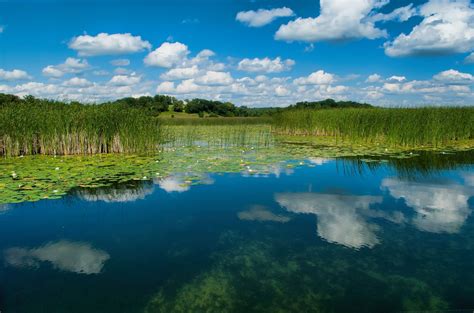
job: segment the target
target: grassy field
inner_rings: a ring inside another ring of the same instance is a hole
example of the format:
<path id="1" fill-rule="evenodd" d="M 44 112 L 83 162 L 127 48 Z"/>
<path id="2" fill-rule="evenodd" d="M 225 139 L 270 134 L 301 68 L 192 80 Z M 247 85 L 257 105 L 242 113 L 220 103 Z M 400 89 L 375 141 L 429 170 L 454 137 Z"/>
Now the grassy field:
<path id="1" fill-rule="evenodd" d="M 474 139 L 474 108 L 432 108 L 405 108 L 337 109 L 315 110 L 289 110 L 276 115 L 273 121 L 274 130 L 279 134 L 313 136 L 330 136 L 342 141 L 373 143 L 382 143 L 392 145 L 410 146 L 437 145 Z"/>
<path id="2" fill-rule="evenodd" d="M 92 105 L 66 104 L 43 101 L 25 102 L 9 105 L 0 106 L 0 155 L 7 156 L 30 155 L 38 154 L 49 155 L 60 155 L 83 154 L 138 152 L 152 150 L 157 148 L 161 137 L 159 125 L 159 121 L 149 116 L 137 109 L 126 108 L 115 105 Z"/>

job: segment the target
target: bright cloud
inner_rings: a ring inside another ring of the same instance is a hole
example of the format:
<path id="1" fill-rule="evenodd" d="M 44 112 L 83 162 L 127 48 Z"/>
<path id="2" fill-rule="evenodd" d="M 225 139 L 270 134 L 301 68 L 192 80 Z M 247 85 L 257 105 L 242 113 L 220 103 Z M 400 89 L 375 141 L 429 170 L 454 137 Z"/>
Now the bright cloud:
<path id="1" fill-rule="evenodd" d="M 204 75 L 199 77 L 195 80 L 197 84 L 206 85 L 216 86 L 223 85 L 229 85 L 234 81 L 230 73 L 228 72 L 207 71 Z"/>
<path id="2" fill-rule="evenodd" d="M 119 86 L 129 86 L 138 84 L 141 80 L 141 76 L 127 75 L 115 75 L 110 79 L 109 83 L 110 85 Z"/>
<path id="3" fill-rule="evenodd" d="M 439 73 L 433 77 L 435 80 L 440 81 L 452 83 L 467 83 L 474 82 L 474 76 L 468 73 L 463 73 L 456 70 L 451 69 Z"/>
<path id="4" fill-rule="evenodd" d="M 423 19 L 409 34 L 401 34 L 392 41 L 385 44 L 385 51 L 387 55 L 394 57 L 398 57 L 418 55 L 434 55 L 456 53 L 471 52 L 474 48 L 474 7 L 469 0 L 431 0 L 419 8 L 419 12 Z"/>
<path id="5" fill-rule="evenodd" d="M 366 80 L 367 83 L 373 83 L 381 81 L 382 77 L 380 75 L 376 74 L 372 74 L 371 76 L 370 74 Z"/>
<path id="6" fill-rule="evenodd" d="M 11 71 L 0 69 L 0 80 L 8 81 L 12 81 L 25 80 L 31 79 L 31 77 L 26 71 L 15 69 Z"/>
<path id="7" fill-rule="evenodd" d="M 392 76 L 387 79 L 389 81 L 393 81 L 402 82 L 406 80 L 406 77 L 404 76 Z"/>
<path id="8" fill-rule="evenodd" d="M 160 78 L 164 80 L 177 80 L 188 79 L 196 77 L 199 73 L 199 70 L 197 65 L 193 65 L 192 67 L 178 68 L 174 68 L 161 75 Z"/>
<path id="9" fill-rule="evenodd" d="M 129 54 L 151 49 L 151 45 L 148 41 L 142 40 L 141 36 L 134 36 L 129 33 L 117 34 L 99 33 L 97 36 L 83 35 L 73 38 L 69 43 L 69 48 L 77 51 L 80 56 L 88 56 L 111 55 Z"/>
<path id="10" fill-rule="evenodd" d="M 144 60 L 144 63 L 149 66 L 153 66 L 166 68 L 170 68 L 174 66 L 179 64 L 184 61 L 189 53 L 188 47 L 184 44 L 177 42 L 173 43 L 165 42 L 158 48 L 152 52 L 147 55 Z"/>
<path id="11" fill-rule="evenodd" d="M 387 36 L 386 31 L 375 27 L 374 22 L 367 18 L 375 10 L 385 5 L 388 1 L 380 0 L 320 0 L 321 11 L 319 16 L 315 18 L 299 18 L 284 25 L 279 28 L 275 35 L 276 40 L 313 42 L 326 40 L 335 41 L 363 38 L 374 39 Z"/>
<path id="12" fill-rule="evenodd" d="M 370 17 L 370 20 L 374 22 L 384 22 L 394 20 L 396 20 L 400 22 L 404 22 L 408 20 L 412 17 L 416 15 L 417 15 L 417 11 L 413 6 L 413 4 L 412 4 L 407 5 L 407 6 L 395 9 L 395 10 L 388 14 L 384 14 L 380 13 L 374 15 L 374 16 Z"/>
<path id="13" fill-rule="evenodd" d="M 269 24 L 278 18 L 285 17 L 289 17 L 294 15 L 293 11 L 285 6 L 281 8 L 277 8 L 269 10 L 264 9 L 260 9 L 256 11 L 250 10 L 252 11 L 245 11 L 239 12 L 236 16 L 236 20 L 245 24 L 251 27 L 260 27 Z"/>
<path id="14" fill-rule="evenodd" d="M 74 77 L 70 79 L 63 82 L 63 85 L 69 87 L 86 87 L 92 85 L 92 83 L 86 79 L 82 78 Z"/>
<path id="15" fill-rule="evenodd" d="M 89 68 L 89 64 L 86 59 L 67 58 L 64 63 L 57 65 L 49 65 L 42 70 L 43 75 L 49 77 L 58 78 L 64 76 L 65 74 L 69 74 L 73 73 L 76 74 L 81 72 Z"/>
<path id="16" fill-rule="evenodd" d="M 327 73 L 322 70 L 319 70 L 315 72 L 306 77 L 301 77 L 294 80 L 294 83 L 298 85 L 327 85 L 331 84 L 336 81 L 335 80 L 335 76 L 333 74 Z"/>
<path id="17" fill-rule="evenodd" d="M 238 65 L 238 69 L 242 71 L 253 72 L 276 73 L 291 70 L 294 65 L 295 65 L 295 61 L 291 59 L 283 60 L 279 57 L 272 60 L 268 57 L 261 59 L 257 58 L 251 59 L 246 58 L 240 61 Z"/>

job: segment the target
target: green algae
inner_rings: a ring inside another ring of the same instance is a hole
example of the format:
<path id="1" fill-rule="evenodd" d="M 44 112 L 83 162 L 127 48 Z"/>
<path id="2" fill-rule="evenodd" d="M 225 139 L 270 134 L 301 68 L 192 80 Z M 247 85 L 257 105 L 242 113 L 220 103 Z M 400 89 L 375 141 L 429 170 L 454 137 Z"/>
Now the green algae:
<path id="1" fill-rule="evenodd" d="M 420 278 L 389 273 L 385 273 L 373 263 L 372 257 L 360 257 L 351 261 L 350 252 L 340 249 L 329 250 L 324 246 L 317 246 L 295 249 L 284 244 L 288 243 L 271 244 L 266 240 L 249 240 L 233 232 L 227 232 L 222 235 L 219 248 L 211 257 L 212 265 L 193 278 L 178 285 L 171 279 L 170 284 L 164 286 L 150 300 L 145 309 L 145 313 L 172 312 L 331 312 L 369 312 L 378 311 L 391 312 L 417 310 L 445 310 L 449 307 L 436 291 Z M 380 298 L 380 289 L 384 291 Z M 373 298 L 376 293 L 379 297 Z"/>

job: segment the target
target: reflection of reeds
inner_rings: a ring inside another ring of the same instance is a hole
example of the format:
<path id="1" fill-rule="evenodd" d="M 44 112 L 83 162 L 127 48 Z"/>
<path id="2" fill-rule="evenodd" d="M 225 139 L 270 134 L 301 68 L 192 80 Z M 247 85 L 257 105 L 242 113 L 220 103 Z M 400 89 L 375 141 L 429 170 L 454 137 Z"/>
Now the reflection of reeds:
<path id="1" fill-rule="evenodd" d="M 191 126 L 202 125 L 214 126 L 225 125 L 254 125 L 269 124 L 273 120 L 269 117 L 236 117 L 214 118 L 160 118 L 162 124 L 169 125 L 187 125 Z"/>
<path id="2" fill-rule="evenodd" d="M 42 154 L 58 155 L 136 152 L 155 149 L 159 142 L 160 136 L 158 121 L 137 110 L 115 105 L 89 105 L 69 104 L 41 101 L 25 102 L 0 107 L 0 155 L 14 156 L 19 155 Z"/>
<path id="3" fill-rule="evenodd" d="M 242 147 L 246 146 L 263 147 L 269 146 L 273 143 L 274 139 L 271 132 L 271 127 L 268 125 L 242 125 L 226 126 L 222 125 L 208 126 L 209 125 L 179 126 L 163 126 L 163 136 L 168 146 L 186 146 L 195 145 L 219 147 L 241 146 Z"/>
<path id="4" fill-rule="evenodd" d="M 382 108 L 364 109 L 338 109 L 316 110 L 288 110 L 276 115 L 274 119 L 274 127 L 277 132 L 291 135 L 332 136 L 342 140 L 353 141 L 359 141 L 407 146 L 432 145 L 438 145 L 452 141 L 469 140 L 474 139 L 474 108 L 463 107 L 455 108 L 432 108 L 396 108 L 386 109 Z"/>

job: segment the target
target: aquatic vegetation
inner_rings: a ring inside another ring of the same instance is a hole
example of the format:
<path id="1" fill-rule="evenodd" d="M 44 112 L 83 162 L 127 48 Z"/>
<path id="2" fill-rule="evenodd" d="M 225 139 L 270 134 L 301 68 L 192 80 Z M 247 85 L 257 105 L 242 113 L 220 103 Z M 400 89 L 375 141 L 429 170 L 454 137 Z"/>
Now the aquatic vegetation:
<path id="1" fill-rule="evenodd" d="M 134 153 L 148 151 L 156 152 L 161 137 L 158 120 L 137 109 L 110 104 L 100 105 L 88 105 L 59 103 L 43 100 L 29 99 L 17 103 L 0 105 L 0 156 L 37 155 L 35 154 L 48 155 L 95 154 L 102 153 Z"/>
<path id="2" fill-rule="evenodd" d="M 164 131 L 167 141 L 158 154 L 137 155 L 133 154 L 104 154 L 92 156 L 30 156 L 0 159 L 0 203 L 12 203 L 60 198 L 77 187 L 92 189 L 97 188 L 116 188 L 117 184 L 121 184 L 131 181 L 153 181 L 165 189 L 186 190 L 195 183 L 202 183 L 207 179 L 205 173 L 241 173 L 246 176 L 263 176 L 289 174 L 298 166 L 316 166 L 324 164 L 328 159 L 348 160 L 342 164 L 342 170 L 355 171 L 391 165 L 405 175 L 422 168 L 424 173 L 445 168 L 454 168 L 463 164 L 467 165 L 472 159 L 472 151 L 458 152 L 454 149 L 444 148 L 440 151 L 416 151 L 405 148 L 397 148 L 366 144 L 350 145 L 340 145 L 330 138 L 315 138 L 310 141 L 300 137 L 273 137 L 269 125 L 243 125 L 239 126 L 165 126 Z M 113 201 L 110 195 L 100 195 L 100 189 L 94 196 L 92 191 L 88 192 L 90 198 L 106 201 Z M 127 196 L 117 189 L 114 198 L 121 199 Z"/>
<path id="3" fill-rule="evenodd" d="M 415 277 L 379 272 L 377 266 L 371 263 L 384 260 L 375 260 L 370 256 L 352 259 L 345 250 L 333 249 L 329 251 L 324 245 L 292 248 L 290 243 L 285 241 L 275 245 L 263 240 L 250 240 L 233 232 L 227 232 L 222 235 L 219 251 L 212 256 L 213 263 L 211 267 L 190 280 L 177 287 L 173 284 L 164 287 L 150 300 L 145 310 L 146 313 L 167 312 L 344 312 L 351 310 L 359 312 L 372 312 L 376 311 L 391 312 L 426 309 L 435 310 L 447 309 L 448 305 L 430 285 Z M 381 297 L 374 298 L 374 290 L 383 290 Z M 365 288 L 358 288 L 358 283 L 362 283 Z"/>
<path id="4" fill-rule="evenodd" d="M 385 145 L 418 147 L 425 145 L 431 145 L 435 146 L 474 139 L 474 108 L 469 107 L 449 108 L 440 108 L 426 107 L 424 108 L 390 108 L 338 109 L 316 110 L 288 110 L 275 115 L 273 123 L 275 131 L 282 134 L 316 136 L 330 136 L 342 141 L 355 143 L 359 142 L 380 143 Z"/>
<path id="5" fill-rule="evenodd" d="M 248 210 L 239 212 L 237 215 L 240 220 L 249 221 L 270 222 L 285 223 L 290 221 L 291 219 L 290 217 L 283 215 L 278 215 L 274 213 L 262 206 L 254 206 Z"/>

